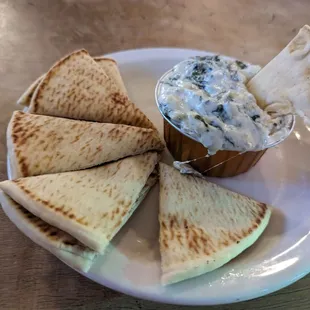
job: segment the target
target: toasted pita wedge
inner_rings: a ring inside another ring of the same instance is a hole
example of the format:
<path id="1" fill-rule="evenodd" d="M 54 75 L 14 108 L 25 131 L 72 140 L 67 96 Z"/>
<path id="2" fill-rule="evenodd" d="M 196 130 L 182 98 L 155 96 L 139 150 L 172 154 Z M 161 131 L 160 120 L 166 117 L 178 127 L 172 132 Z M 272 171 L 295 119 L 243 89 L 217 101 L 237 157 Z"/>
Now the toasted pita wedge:
<path id="1" fill-rule="evenodd" d="M 19 229 L 22 232 L 33 241 L 53 254 L 67 264 L 77 270 L 87 272 L 96 258 L 97 254 L 96 252 L 86 247 L 77 240 L 65 232 L 48 224 L 40 219 L 18 204 L 2 191 L 0 191 L 0 202 L 5 213 L 10 219 Z"/>
<path id="2" fill-rule="evenodd" d="M 276 114 L 298 113 L 305 121 L 309 122 L 310 118 L 310 31 L 310 27 L 306 24 L 291 42 L 273 59 L 252 78 L 247 85 L 250 92 L 253 93 L 260 106 L 264 108 L 268 106 L 266 111 Z"/>
<path id="3" fill-rule="evenodd" d="M 62 118 L 37 115 L 15 111 L 8 126 L 7 135 L 7 140 L 8 154 L 10 165 L 11 179 L 50 173 L 70 171 L 83 169 L 99 165 L 106 162 L 113 161 L 129 156 L 140 154 L 152 150 L 161 151 L 164 147 L 157 130 L 124 125 L 100 123 L 72 120 Z"/>
<path id="4" fill-rule="evenodd" d="M 154 152 L 148 152 L 141 155 L 131 157 L 109 164 L 85 170 L 55 174 L 51 174 L 18 179 L 14 181 L 5 181 L 0 183 L 0 188 L 16 202 L 44 221 L 68 233 L 90 248 L 100 253 L 104 252 L 110 241 L 128 219 L 137 207 L 136 203 L 149 177 L 158 161 L 158 154 Z"/>
<path id="5" fill-rule="evenodd" d="M 101 67 L 106 73 L 117 85 L 119 89 L 122 94 L 127 95 L 127 90 L 125 86 L 118 67 L 117 63 L 114 59 L 103 57 L 94 57 L 94 59 Z"/>
<path id="6" fill-rule="evenodd" d="M 267 205 L 230 191 L 198 177 L 181 175 L 177 170 L 164 164 L 160 164 L 160 210 L 159 214 L 160 230 L 160 245 L 162 273 L 162 281 L 163 285 L 174 283 L 206 273 L 220 267 L 238 255 L 255 242 L 267 226 L 272 211 Z"/>
<path id="7" fill-rule="evenodd" d="M 155 128 L 152 123 L 128 98 L 128 96 L 123 94 L 118 84 L 109 77 L 101 67 L 93 59 L 86 50 L 79 50 L 69 55 L 62 59 L 52 67 L 44 77 L 35 90 L 31 99 L 31 102 L 27 111 L 31 113 L 76 119 L 110 123 L 123 124 L 147 128 Z"/>
<path id="8" fill-rule="evenodd" d="M 32 83 L 28 88 L 17 101 L 17 104 L 20 105 L 24 106 L 26 107 L 30 105 L 31 99 L 33 95 L 33 94 L 40 83 L 43 79 L 45 75 L 46 74 L 43 74 Z"/>
<path id="9" fill-rule="evenodd" d="M 72 236 L 61 230 L 43 221 L 18 204 L 2 191 L 0 189 L 0 202 L 5 213 L 10 219 L 19 229 L 22 232 L 33 241 L 56 256 L 66 264 L 79 271 L 87 272 L 97 257 L 98 253 L 85 246 Z M 157 181 L 157 173 L 152 173 L 134 205 L 138 206 L 145 197 L 150 189 Z"/>
<path id="10" fill-rule="evenodd" d="M 112 59 L 104 57 L 94 57 L 94 59 L 102 68 L 105 72 L 118 86 L 121 92 L 125 95 L 127 95 L 127 91 L 126 89 L 118 68 L 116 61 Z M 29 106 L 31 101 L 32 96 L 37 87 L 43 79 L 45 76 L 45 74 L 43 74 L 29 86 L 29 87 L 17 101 L 17 104 L 24 106 Z"/>

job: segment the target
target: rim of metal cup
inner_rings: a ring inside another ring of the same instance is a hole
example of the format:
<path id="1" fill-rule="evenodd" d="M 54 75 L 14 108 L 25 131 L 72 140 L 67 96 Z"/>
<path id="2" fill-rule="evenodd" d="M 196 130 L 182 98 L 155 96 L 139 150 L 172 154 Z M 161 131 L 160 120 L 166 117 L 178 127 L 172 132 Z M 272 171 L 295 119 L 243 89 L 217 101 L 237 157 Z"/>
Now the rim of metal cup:
<path id="1" fill-rule="evenodd" d="M 159 92 L 162 85 L 162 80 L 174 70 L 174 66 L 166 72 L 161 76 L 157 82 L 155 89 L 155 99 L 157 107 L 159 111 L 162 116 L 168 123 L 182 134 L 195 141 L 199 143 L 202 143 L 190 135 L 180 130 L 180 128 L 173 123 L 163 112 L 160 107 L 160 104 L 158 99 L 159 95 Z M 284 136 L 280 139 L 272 143 L 265 148 L 266 149 L 272 148 L 272 147 L 276 146 L 285 140 L 290 135 L 294 128 L 295 124 L 295 115 L 292 114 L 291 117 L 292 117 L 287 135 Z M 188 61 L 188 59 L 178 63 L 179 64 Z"/>

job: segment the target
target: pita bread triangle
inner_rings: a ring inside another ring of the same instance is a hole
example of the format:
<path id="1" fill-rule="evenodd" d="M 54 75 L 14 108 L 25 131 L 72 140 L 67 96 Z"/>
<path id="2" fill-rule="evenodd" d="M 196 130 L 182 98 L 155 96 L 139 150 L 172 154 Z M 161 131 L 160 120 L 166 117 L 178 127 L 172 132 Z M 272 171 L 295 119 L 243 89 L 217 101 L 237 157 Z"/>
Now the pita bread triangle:
<path id="1" fill-rule="evenodd" d="M 53 254 L 68 265 L 79 271 L 87 272 L 94 262 L 97 257 L 98 253 L 85 246 L 76 239 L 62 230 L 50 225 L 34 215 L 13 200 L 6 194 L 0 190 L 0 202 L 4 211 L 9 218 L 19 229 L 22 232 L 34 242 Z M 138 206 L 145 197 L 150 189 L 155 183 L 157 180 L 157 175 L 152 173 L 146 184 L 142 190 L 135 204 Z"/>
<path id="2" fill-rule="evenodd" d="M 74 52 L 57 62 L 47 73 L 36 88 L 31 99 L 27 112 L 46 115 L 99 122 L 123 124 L 147 128 L 155 128 L 152 123 L 129 99 L 122 91 L 117 83 L 111 79 L 101 67 L 94 60 L 84 49 Z"/>
<path id="3" fill-rule="evenodd" d="M 158 154 L 154 152 L 148 152 L 141 155 L 126 158 L 122 160 L 94 168 L 78 171 L 44 175 L 18 179 L 13 181 L 5 181 L 0 183 L 0 189 L 12 199 L 45 222 L 66 232 L 88 247 L 102 254 L 112 239 L 128 219 L 138 206 L 137 202 L 146 184 L 158 161 Z"/>
<path id="4" fill-rule="evenodd" d="M 94 57 L 94 59 L 106 73 L 117 85 L 119 89 L 122 94 L 127 95 L 127 90 L 125 86 L 118 67 L 117 62 L 113 59 L 105 57 Z"/>
<path id="5" fill-rule="evenodd" d="M 247 86 L 249 90 L 255 97 L 260 106 L 270 113 L 275 114 L 297 114 L 302 117 L 306 124 L 310 126 L 310 36 L 310 27 L 306 24 L 285 48 L 263 68 L 248 82 Z"/>
<path id="6" fill-rule="evenodd" d="M 22 232 L 33 241 L 52 253 L 61 260 L 75 269 L 82 271 L 87 272 L 96 258 L 97 254 L 96 252 L 86 247 L 76 239 L 65 232 L 48 224 L 40 219 L 18 204 L 2 191 L 0 191 L 0 202 L 4 211 L 9 218 L 19 229 Z"/>
<path id="7" fill-rule="evenodd" d="M 269 206 L 244 196 L 230 191 L 219 186 L 197 177 L 181 175 L 175 168 L 160 163 L 160 209 L 159 213 L 160 231 L 160 244 L 162 275 L 162 281 L 163 285 L 174 283 L 200 275 L 220 267 L 238 255 L 255 242 L 265 229 L 270 219 L 271 211 Z"/>
<path id="8" fill-rule="evenodd" d="M 43 74 L 32 83 L 21 96 L 17 101 L 17 104 L 20 105 L 27 107 L 30 105 L 31 99 L 33 95 L 33 94 L 40 83 L 43 79 L 45 75 L 46 74 Z"/>
<path id="9" fill-rule="evenodd" d="M 15 111 L 12 117 L 7 130 L 7 138 L 8 156 L 10 165 L 11 179 L 37 175 L 51 173 L 79 170 L 99 165 L 103 163 L 117 160 L 125 157 L 140 154 L 152 150 L 162 150 L 164 146 L 156 130 L 124 125 L 90 122 L 73 120 L 62 118 L 37 115 Z"/>
<path id="10" fill-rule="evenodd" d="M 116 62 L 114 59 L 103 57 L 94 57 L 93 59 L 98 63 L 109 77 L 115 82 L 123 95 L 127 95 L 127 91 L 123 81 Z M 25 107 L 29 106 L 34 92 L 38 86 L 45 76 L 45 74 L 43 74 L 28 87 L 28 88 L 17 101 L 17 105 L 27 106 Z"/>

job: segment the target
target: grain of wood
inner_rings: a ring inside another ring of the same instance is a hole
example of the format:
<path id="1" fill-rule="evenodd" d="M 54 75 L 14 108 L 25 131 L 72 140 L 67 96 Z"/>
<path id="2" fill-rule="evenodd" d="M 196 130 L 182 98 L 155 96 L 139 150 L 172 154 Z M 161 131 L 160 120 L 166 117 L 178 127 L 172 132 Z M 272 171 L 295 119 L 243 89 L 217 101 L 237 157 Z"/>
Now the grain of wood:
<path id="1" fill-rule="evenodd" d="M 255 63 L 264 64 L 281 50 L 296 33 L 301 26 L 309 22 L 310 1 L 304 0 L 277 0 L 271 1 L 219 0 L 139 0 L 14 0 L 10 1 L 0 0 L 1 34 L 0 65 L 1 78 L 0 89 L 1 96 L 0 107 L 0 180 L 6 179 L 5 129 L 12 111 L 16 108 L 13 104 L 27 87 L 55 61 L 72 50 L 84 47 L 93 55 L 99 55 L 117 50 L 142 47 L 158 46 L 185 47 L 203 49 L 230 55 Z M 98 285 L 83 277 L 31 242 L 14 227 L 0 210 L 1 229 L 0 234 L 0 306 L 0 310 L 31 309 L 110 309 L 183 310 L 189 307 L 164 305 L 132 298 Z M 266 310 L 278 309 L 285 310 L 298 309 L 305 310 L 310 309 L 309 289 L 310 285 L 310 275 L 288 287 L 268 296 L 251 301 L 230 305 L 206 308 L 212 310 L 245 310 L 249 309 Z M 189 309 L 201 309 L 196 306 Z"/>

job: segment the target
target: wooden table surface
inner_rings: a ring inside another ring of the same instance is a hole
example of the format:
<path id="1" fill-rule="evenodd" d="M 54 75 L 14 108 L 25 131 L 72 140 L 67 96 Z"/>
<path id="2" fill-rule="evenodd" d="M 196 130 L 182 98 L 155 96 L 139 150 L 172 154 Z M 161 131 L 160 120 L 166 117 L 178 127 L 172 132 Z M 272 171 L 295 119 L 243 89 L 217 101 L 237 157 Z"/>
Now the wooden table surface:
<path id="1" fill-rule="evenodd" d="M 14 104 L 24 89 L 56 60 L 65 54 L 77 48 L 85 47 L 93 55 L 134 48 L 163 46 L 197 48 L 226 54 L 257 63 L 264 64 L 280 51 L 296 33 L 300 27 L 309 22 L 310 0 L 283 0 L 279 1 L 241 0 L 173 0 L 38 0 L 0 0 L 0 112 L 0 180 L 6 179 L 6 163 L 5 130 L 12 111 L 16 108 Z M 148 309 L 185 309 L 186 307 L 164 305 L 132 298 L 98 285 L 83 277 L 63 264 L 47 252 L 31 242 L 19 232 L 0 210 L 1 227 L 0 232 L 0 309 Z M 302 309 L 310 309 L 310 275 L 294 284 L 278 292 L 262 298 L 237 304 L 207 308 L 216 310 L 231 309 L 279 309 L 283 310 Z"/>

